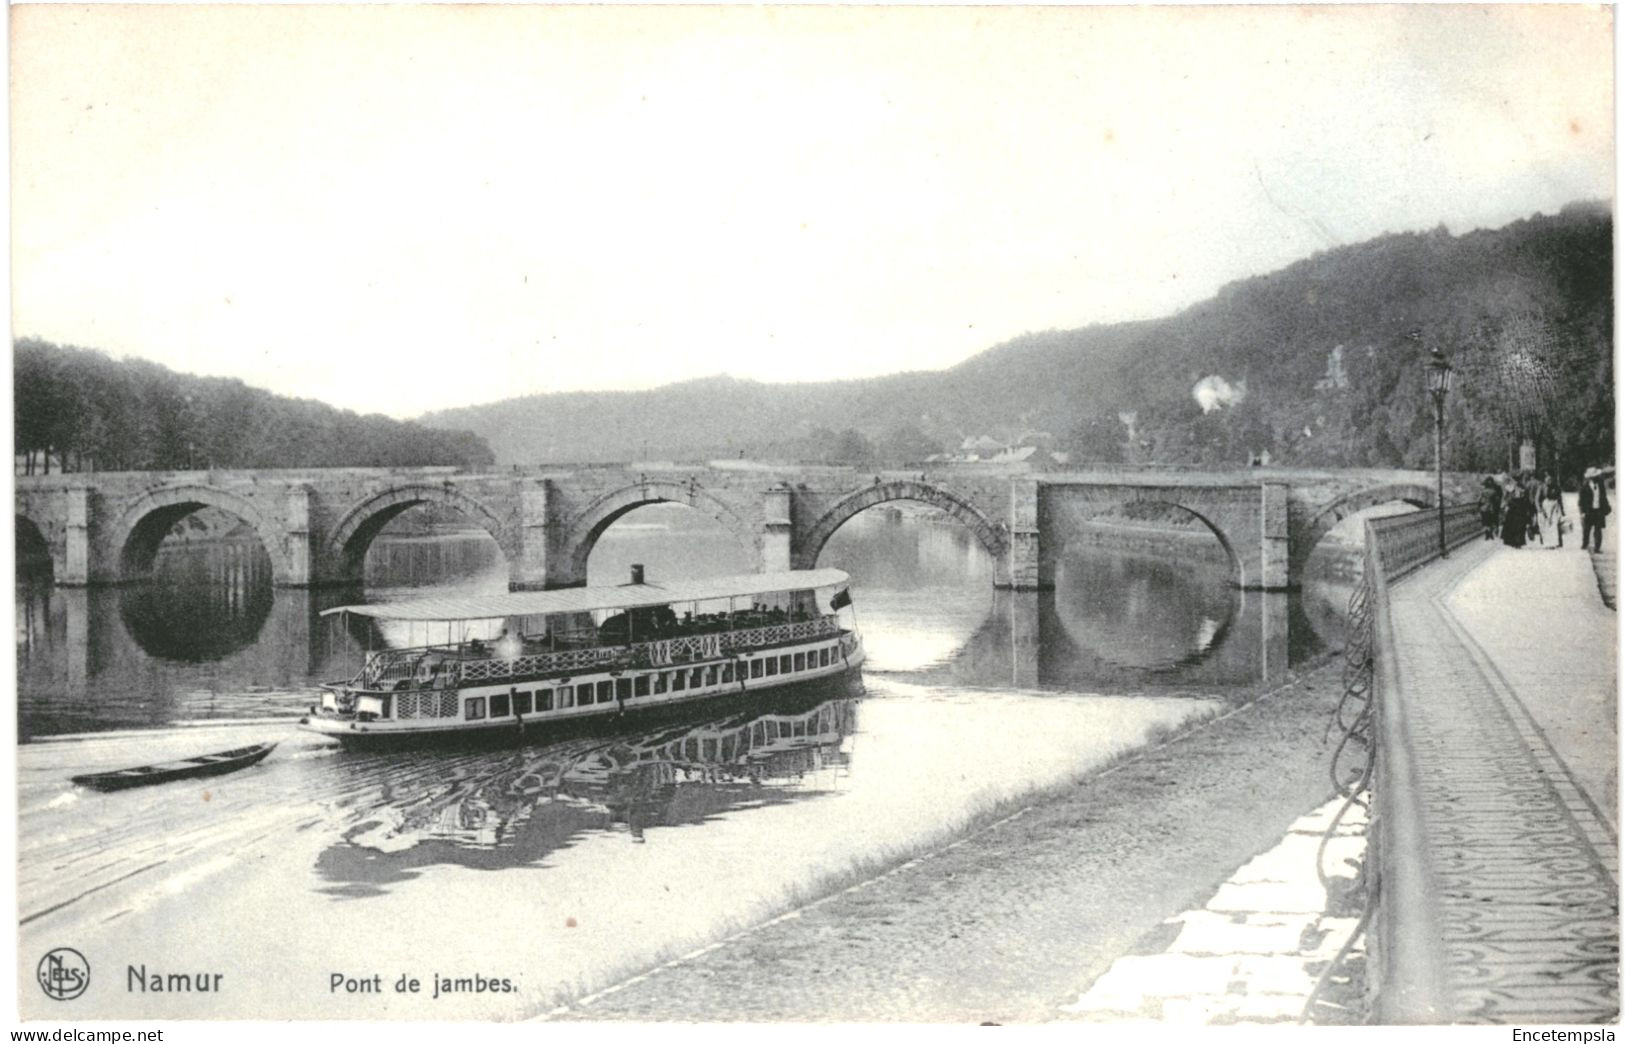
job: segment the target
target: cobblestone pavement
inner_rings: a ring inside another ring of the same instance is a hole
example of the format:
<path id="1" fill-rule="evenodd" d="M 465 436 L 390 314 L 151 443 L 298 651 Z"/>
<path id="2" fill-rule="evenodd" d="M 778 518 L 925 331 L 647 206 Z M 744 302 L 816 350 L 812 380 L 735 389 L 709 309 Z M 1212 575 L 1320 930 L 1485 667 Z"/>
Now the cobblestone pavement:
<path id="1" fill-rule="evenodd" d="M 1612 614 L 1601 607 L 1585 554 L 1575 551 L 1514 550 L 1488 543 L 1471 545 L 1391 589 L 1391 609 L 1399 672 L 1428 842 L 1432 881 L 1448 964 L 1444 976 L 1455 1021 L 1579 1023 L 1613 1020 L 1618 1014 L 1618 861 L 1613 792 L 1617 754 L 1613 733 L 1616 642 Z"/>
<path id="2" fill-rule="evenodd" d="M 1172 938 L 1164 952 L 1121 957 L 1074 1002 L 1060 1008 L 1065 1016 L 1093 1022 L 1211 1025 L 1297 1022 L 1320 977 L 1355 929 L 1353 910 L 1334 910 L 1353 886 L 1355 869 L 1364 856 L 1366 819 L 1358 804 L 1347 810 L 1326 845 L 1323 862 L 1330 872 L 1331 895 L 1315 871 L 1323 839 L 1343 801 L 1340 797 L 1296 821 L 1280 843 L 1238 869 L 1201 908 L 1189 910 L 1164 922 Z M 1357 998 L 1344 997 L 1343 1018 L 1353 1022 L 1360 1014 L 1350 1008 Z M 1357 943 L 1343 966 L 1352 968 L 1364 955 Z"/>

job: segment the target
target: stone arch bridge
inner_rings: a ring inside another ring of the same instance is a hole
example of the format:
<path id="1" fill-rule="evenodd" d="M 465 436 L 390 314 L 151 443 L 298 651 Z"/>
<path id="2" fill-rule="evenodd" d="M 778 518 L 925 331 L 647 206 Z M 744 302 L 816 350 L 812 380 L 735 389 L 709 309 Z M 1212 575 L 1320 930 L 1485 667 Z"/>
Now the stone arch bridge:
<path id="1" fill-rule="evenodd" d="M 584 585 L 589 554 L 601 534 L 620 517 L 649 503 L 688 504 L 722 523 L 764 570 L 812 566 L 829 537 L 849 518 L 869 507 L 903 499 L 939 508 L 967 527 L 995 561 L 995 585 L 1021 590 L 1051 587 L 1056 562 L 1081 523 L 1105 511 L 1139 503 L 1167 504 L 1188 513 L 1212 531 L 1227 554 L 1236 587 L 1269 590 L 1296 586 L 1312 548 L 1338 520 L 1363 508 L 1393 500 L 1432 505 L 1435 478 L 1427 472 L 1254 470 L 1216 473 L 1157 468 L 1031 474 L 957 467 L 925 472 L 871 472 L 837 467 L 717 465 L 586 466 L 471 472 L 447 468 L 87 473 L 16 478 L 15 510 L 18 539 L 49 551 L 56 583 L 72 586 L 119 583 L 145 577 L 165 535 L 176 522 L 204 506 L 225 510 L 253 529 L 268 552 L 276 585 L 297 587 L 356 582 L 368 544 L 392 518 L 416 505 L 435 504 L 455 509 L 487 531 L 505 554 L 513 589 Z M 1446 500 L 1470 499 L 1474 475 L 1449 475 Z"/>

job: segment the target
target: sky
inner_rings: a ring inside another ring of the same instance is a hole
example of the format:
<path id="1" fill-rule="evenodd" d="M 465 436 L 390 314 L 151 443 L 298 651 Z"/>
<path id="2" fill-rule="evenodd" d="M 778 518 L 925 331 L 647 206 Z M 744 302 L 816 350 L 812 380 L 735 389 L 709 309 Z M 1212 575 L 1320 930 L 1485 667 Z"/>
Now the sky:
<path id="1" fill-rule="evenodd" d="M 1209 296 L 1225 283 L 1390 231 L 1494 227 L 1580 199 L 1613 199 L 1612 12 L 1587 7 L 843 8 L 61 6 L 11 7 L 12 331 L 397 417 L 537 392 L 637 388 L 721 373 L 767 381 L 822 380 L 945 367 L 1025 332 L 1165 315 Z"/>

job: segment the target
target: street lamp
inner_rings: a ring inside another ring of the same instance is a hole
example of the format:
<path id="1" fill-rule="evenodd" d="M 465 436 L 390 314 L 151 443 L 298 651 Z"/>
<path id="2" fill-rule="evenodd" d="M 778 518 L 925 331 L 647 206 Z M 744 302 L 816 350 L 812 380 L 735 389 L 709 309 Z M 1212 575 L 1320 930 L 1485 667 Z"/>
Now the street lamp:
<path id="1" fill-rule="evenodd" d="M 1447 557 L 1445 530 L 1445 514 L 1442 457 L 1442 438 L 1444 401 L 1450 387 L 1453 371 L 1449 363 L 1437 347 L 1430 351 L 1430 360 L 1426 368 L 1428 390 L 1433 400 L 1435 412 L 1435 451 L 1437 482 L 1437 507 L 1440 557 Z"/>

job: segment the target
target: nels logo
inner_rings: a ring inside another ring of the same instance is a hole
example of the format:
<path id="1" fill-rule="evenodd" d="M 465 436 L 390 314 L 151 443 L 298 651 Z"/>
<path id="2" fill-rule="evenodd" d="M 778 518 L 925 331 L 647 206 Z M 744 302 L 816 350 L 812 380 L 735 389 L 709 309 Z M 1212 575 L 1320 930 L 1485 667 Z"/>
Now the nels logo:
<path id="1" fill-rule="evenodd" d="M 37 967 L 36 979 L 48 997 L 58 1000 L 71 1000 L 81 995 L 88 986 L 90 971 L 87 959 L 76 950 L 68 947 L 58 947 L 47 953 Z"/>

